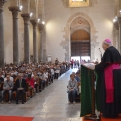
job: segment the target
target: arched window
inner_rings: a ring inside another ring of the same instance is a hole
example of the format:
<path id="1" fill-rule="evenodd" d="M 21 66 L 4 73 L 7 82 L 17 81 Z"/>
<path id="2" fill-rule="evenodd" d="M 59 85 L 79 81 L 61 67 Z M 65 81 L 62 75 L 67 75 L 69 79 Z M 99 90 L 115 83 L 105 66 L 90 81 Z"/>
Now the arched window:
<path id="1" fill-rule="evenodd" d="M 90 1 L 89 3 L 90 0 L 69 0 L 69 7 L 84 7 L 89 6 Z"/>

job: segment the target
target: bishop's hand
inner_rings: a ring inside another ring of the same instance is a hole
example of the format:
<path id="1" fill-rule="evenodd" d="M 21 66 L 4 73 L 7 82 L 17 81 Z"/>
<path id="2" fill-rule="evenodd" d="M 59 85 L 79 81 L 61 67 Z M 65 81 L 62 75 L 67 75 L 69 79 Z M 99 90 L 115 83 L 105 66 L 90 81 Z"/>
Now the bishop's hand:
<path id="1" fill-rule="evenodd" d="M 93 63 L 89 63 L 87 66 L 89 69 L 94 70 L 95 70 L 95 65 L 97 65 Z"/>

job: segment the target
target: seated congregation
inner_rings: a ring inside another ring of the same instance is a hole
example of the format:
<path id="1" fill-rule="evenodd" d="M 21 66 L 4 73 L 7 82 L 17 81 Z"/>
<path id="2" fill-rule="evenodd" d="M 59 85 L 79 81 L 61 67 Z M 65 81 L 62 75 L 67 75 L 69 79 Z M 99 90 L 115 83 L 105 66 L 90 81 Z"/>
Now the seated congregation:
<path id="1" fill-rule="evenodd" d="M 63 63 L 36 63 L 26 64 L 22 63 L 18 65 L 10 64 L 6 64 L 4 68 L 0 69 L 0 90 L 1 96 L 0 94 L 1 99 L 1 103 L 7 102 L 10 104 L 12 100 L 16 101 L 16 104 L 19 104 L 19 100 L 21 100 L 22 104 L 28 100 L 26 99 L 32 98 L 35 94 L 40 92 L 43 90 L 52 83 L 54 79 L 58 79 L 58 77 L 64 73 L 69 70 L 70 66 L 70 64 L 65 62 L 61 62 Z"/>

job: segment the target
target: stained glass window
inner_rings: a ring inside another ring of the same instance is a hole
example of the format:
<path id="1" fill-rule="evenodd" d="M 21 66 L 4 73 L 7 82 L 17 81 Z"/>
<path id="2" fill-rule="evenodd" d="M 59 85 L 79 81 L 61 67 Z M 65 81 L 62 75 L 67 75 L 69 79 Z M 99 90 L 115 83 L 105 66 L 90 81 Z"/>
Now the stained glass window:
<path id="1" fill-rule="evenodd" d="M 74 2 L 82 2 L 87 0 L 71 0 Z"/>
<path id="2" fill-rule="evenodd" d="M 89 6 L 89 1 L 91 0 L 69 0 L 69 7 L 85 7 Z"/>

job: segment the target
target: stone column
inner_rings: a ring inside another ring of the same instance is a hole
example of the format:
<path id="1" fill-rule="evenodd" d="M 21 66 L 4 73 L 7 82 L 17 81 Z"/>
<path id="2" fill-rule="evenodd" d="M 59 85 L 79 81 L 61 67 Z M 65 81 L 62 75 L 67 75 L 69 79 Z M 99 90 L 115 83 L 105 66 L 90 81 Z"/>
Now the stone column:
<path id="1" fill-rule="evenodd" d="M 47 55 L 46 52 L 47 54 L 46 47 L 45 46 L 47 45 L 44 45 L 43 54 L 43 62 L 46 62 L 47 60 Z"/>
<path id="2" fill-rule="evenodd" d="M 11 6 L 10 8 L 9 6 L 9 10 L 12 12 L 13 20 L 13 62 L 14 64 L 18 64 L 19 62 L 19 53 L 18 40 L 18 12 L 20 12 L 20 10 L 18 6 Z"/>
<path id="3" fill-rule="evenodd" d="M 42 37 L 43 33 L 43 25 L 41 24 L 39 24 L 39 28 L 40 36 L 40 44 L 39 49 L 40 47 L 39 52 L 39 61 L 43 61 L 43 41 Z"/>
<path id="4" fill-rule="evenodd" d="M 30 18 L 30 14 L 21 14 L 22 18 L 23 16 L 24 24 L 24 62 L 26 63 L 30 63 L 30 51 L 29 38 L 29 26 Z"/>
<path id="5" fill-rule="evenodd" d="M 95 44 L 92 40 L 92 42 L 90 42 L 90 51 L 91 49 L 90 53 L 91 61 L 94 61 L 95 58 L 96 60 L 95 55 Z M 100 59 L 101 59 L 101 58 L 100 57 Z"/>
<path id="6" fill-rule="evenodd" d="M 37 46 L 37 24 L 38 26 L 37 20 L 30 20 L 31 24 L 32 22 L 33 28 L 33 60 L 35 63 L 38 62 L 38 58 L 37 49 L 38 51 Z"/>
<path id="7" fill-rule="evenodd" d="M 95 46 L 96 48 L 99 44 L 99 42 L 90 41 L 90 51 L 91 61 L 93 61 L 98 58 L 95 57 Z M 101 52 L 100 55 L 98 56 L 100 56 L 99 60 L 101 61 Z M 99 50 L 98 49 L 98 51 L 99 51 Z"/>
<path id="8" fill-rule="evenodd" d="M 115 28 L 113 32 L 114 32 L 114 37 L 113 44 L 119 51 L 119 43 L 118 45 L 119 39 L 118 40 L 119 36 L 119 26 L 117 21 L 115 22 L 114 23 L 114 28 Z"/>
<path id="9" fill-rule="evenodd" d="M 3 6 L 6 1 L 7 0 L 0 0 L 0 68 L 4 67 L 4 29 L 3 24 L 4 26 L 3 15 Z"/>
<path id="10" fill-rule="evenodd" d="M 42 36 L 43 46 L 42 44 L 43 48 L 43 62 L 46 62 L 47 60 L 47 56 L 46 43 L 46 38 L 45 25 L 43 28 Z"/>
<path id="11" fill-rule="evenodd" d="M 119 29 L 119 43 L 118 41 L 119 45 L 119 51 L 121 54 L 121 17 L 118 17 L 118 21 Z"/>

